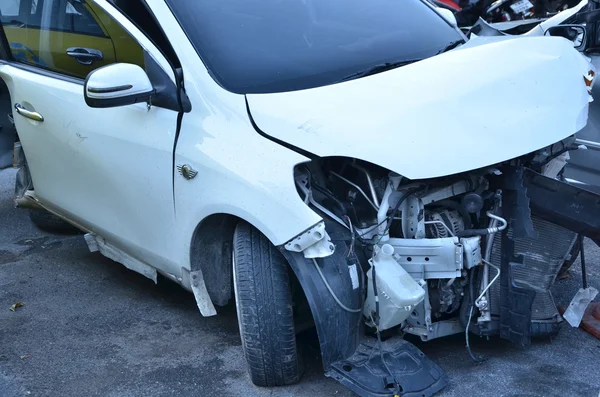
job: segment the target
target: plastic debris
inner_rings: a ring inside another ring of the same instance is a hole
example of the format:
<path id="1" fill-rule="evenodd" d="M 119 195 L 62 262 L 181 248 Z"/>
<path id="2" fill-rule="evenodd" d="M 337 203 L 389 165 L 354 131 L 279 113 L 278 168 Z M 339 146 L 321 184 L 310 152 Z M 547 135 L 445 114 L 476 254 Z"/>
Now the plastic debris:
<path id="1" fill-rule="evenodd" d="M 9 308 L 9 310 L 14 312 L 15 310 L 16 312 L 16 309 L 21 307 L 25 305 L 24 304 L 23 302 L 18 302 L 14 304 Z"/>
<path id="2" fill-rule="evenodd" d="M 592 287 L 589 287 L 584 289 L 582 288 L 577 292 L 564 313 L 563 316 L 570 325 L 575 328 L 579 327 L 582 319 L 585 313 L 587 308 L 598 293 L 598 290 Z"/>

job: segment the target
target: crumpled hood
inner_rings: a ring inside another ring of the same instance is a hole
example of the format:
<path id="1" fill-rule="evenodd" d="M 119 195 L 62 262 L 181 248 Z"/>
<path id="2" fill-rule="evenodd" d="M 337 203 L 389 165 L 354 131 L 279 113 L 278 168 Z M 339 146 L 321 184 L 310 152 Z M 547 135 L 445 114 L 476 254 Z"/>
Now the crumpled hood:
<path id="1" fill-rule="evenodd" d="M 301 91 L 271 94 L 252 94 L 247 96 L 250 113 L 256 125 L 263 133 L 319 156 L 342 156 L 360 159 L 379 165 L 411 179 L 434 178 L 467 171 L 491 165 L 523 155 L 552 144 L 575 133 L 586 125 L 590 98 L 584 78 L 593 67 L 567 40 L 555 37 L 523 37 L 493 40 L 487 37 L 483 46 L 477 37 L 456 50 L 390 71 L 338 84 Z"/>

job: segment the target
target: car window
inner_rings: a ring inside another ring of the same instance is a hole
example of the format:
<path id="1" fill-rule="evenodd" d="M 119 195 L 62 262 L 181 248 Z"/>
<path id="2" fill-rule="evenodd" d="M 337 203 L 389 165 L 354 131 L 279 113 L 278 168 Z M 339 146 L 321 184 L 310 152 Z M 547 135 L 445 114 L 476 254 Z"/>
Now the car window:
<path id="1" fill-rule="evenodd" d="M 0 18 L 14 61 L 38 67 L 70 76 L 83 79 L 93 70 L 114 62 L 124 62 L 137 64 L 144 67 L 143 50 L 139 43 L 102 9 L 89 0 L 0 0 Z"/>
<path id="2" fill-rule="evenodd" d="M 66 0 L 62 1 L 56 1 L 52 11 L 53 17 L 44 25 L 51 30 L 90 35 L 104 36 L 104 32 L 92 15 L 85 7 L 82 0 Z M 1 0 L 0 4 L 1 18 L 3 25 L 33 28 L 41 28 L 42 24 L 41 22 L 42 12 L 45 0 Z"/>
<path id="3" fill-rule="evenodd" d="M 169 40 L 166 36 L 162 28 L 156 19 L 155 15 L 144 0 L 107 0 L 114 6 L 144 33 L 161 52 L 169 62 L 173 68 L 180 68 L 181 64 Z"/>
<path id="4" fill-rule="evenodd" d="M 407 63 L 434 56 L 464 40 L 459 31 L 421 0 L 166 0 L 184 30 L 213 77 L 226 89 L 239 94 L 280 92 L 306 89 L 334 83 L 379 65 Z"/>

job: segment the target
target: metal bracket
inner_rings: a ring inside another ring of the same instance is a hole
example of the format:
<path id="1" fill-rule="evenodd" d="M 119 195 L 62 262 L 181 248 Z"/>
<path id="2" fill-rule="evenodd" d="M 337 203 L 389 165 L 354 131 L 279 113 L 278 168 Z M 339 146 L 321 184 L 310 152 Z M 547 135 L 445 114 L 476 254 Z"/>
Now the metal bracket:
<path id="1" fill-rule="evenodd" d="M 303 252 L 306 259 L 307 258 L 321 258 L 329 256 L 334 253 L 335 247 L 332 243 L 330 238 L 325 229 L 325 223 L 322 221 L 285 244 L 285 249 L 292 252 Z"/>

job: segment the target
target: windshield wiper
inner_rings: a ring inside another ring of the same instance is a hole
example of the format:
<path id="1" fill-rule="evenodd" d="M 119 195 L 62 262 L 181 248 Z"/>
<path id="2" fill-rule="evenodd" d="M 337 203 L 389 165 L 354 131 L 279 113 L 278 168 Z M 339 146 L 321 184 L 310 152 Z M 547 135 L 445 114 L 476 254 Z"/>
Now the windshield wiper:
<path id="1" fill-rule="evenodd" d="M 438 52 L 437 55 L 438 55 L 451 50 L 459 46 L 460 45 L 465 43 L 466 42 L 462 39 L 461 39 L 451 43 Z"/>
<path id="2" fill-rule="evenodd" d="M 419 60 L 408 60 L 410 61 L 389 62 L 373 66 L 366 69 L 349 75 L 337 81 L 338 83 L 363 77 L 379 73 L 393 69 L 413 63 Z"/>

